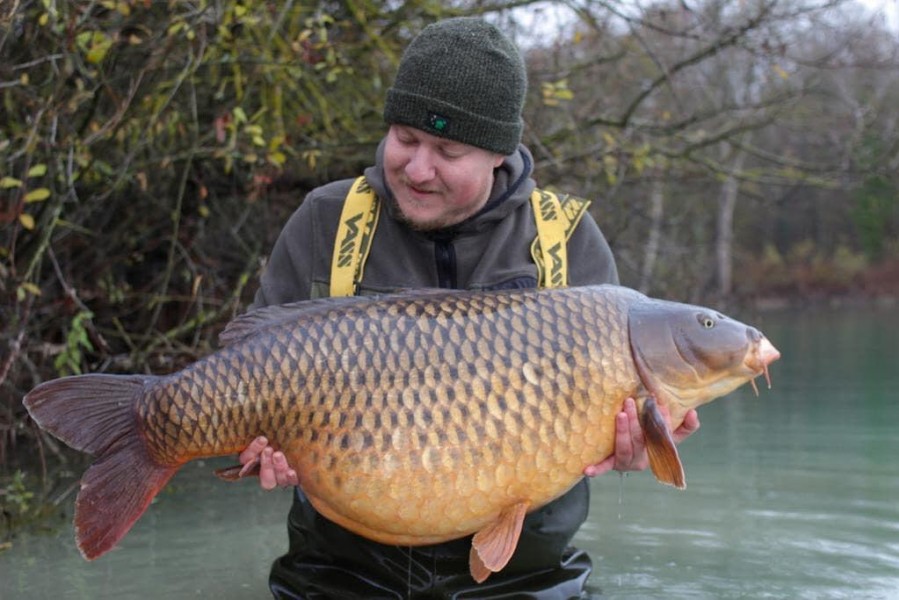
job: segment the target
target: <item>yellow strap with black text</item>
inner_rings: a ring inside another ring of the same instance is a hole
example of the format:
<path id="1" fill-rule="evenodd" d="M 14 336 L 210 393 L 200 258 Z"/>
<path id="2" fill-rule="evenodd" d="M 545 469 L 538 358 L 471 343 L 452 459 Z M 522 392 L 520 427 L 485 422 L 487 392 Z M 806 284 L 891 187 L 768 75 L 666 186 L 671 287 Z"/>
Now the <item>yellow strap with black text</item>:
<path id="1" fill-rule="evenodd" d="M 537 236 L 531 245 L 531 255 L 537 267 L 538 288 L 554 288 L 568 286 L 568 269 L 567 242 L 589 205 L 590 201 L 567 195 L 560 197 L 554 193 L 536 188 L 530 198 L 536 222 Z"/>
<path id="2" fill-rule="evenodd" d="M 332 258 L 330 289 L 330 297 L 355 295 L 358 285 L 362 278 L 364 265 L 371 247 L 371 243 L 377 223 L 379 212 L 379 200 L 363 175 L 355 180 L 345 200 L 342 210 Z"/>
<path id="3" fill-rule="evenodd" d="M 356 293 L 371 246 L 379 214 L 379 199 L 363 176 L 355 180 L 344 202 L 332 257 L 330 296 L 350 296 Z M 567 242 L 589 205 L 590 201 L 567 195 L 560 196 L 545 190 L 535 189 L 530 198 L 534 212 L 537 235 L 531 245 L 531 254 L 538 271 L 538 288 L 563 287 L 567 285 L 568 269 Z"/>

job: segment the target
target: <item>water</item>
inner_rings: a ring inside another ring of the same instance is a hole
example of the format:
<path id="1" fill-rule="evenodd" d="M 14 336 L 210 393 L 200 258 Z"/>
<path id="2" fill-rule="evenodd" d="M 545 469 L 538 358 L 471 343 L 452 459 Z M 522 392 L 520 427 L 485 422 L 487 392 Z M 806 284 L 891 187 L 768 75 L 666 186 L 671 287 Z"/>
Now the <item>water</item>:
<path id="1" fill-rule="evenodd" d="M 594 480 L 590 520 L 579 533 L 575 543 L 591 552 L 595 566 L 589 589 L 600 598 L 679 598 L 899 599 L 899 329 L 899 312 L 868 310 L 850 313 L 823 311 L 746 316 L 766 332 L 785 357 L 771 368 L 775 387 L 756 398 L 748 386 L 700 410 L 703 429 L 680 447 L 688 484 L 685 492 L 657 484 L 649 473 L 632 474 L 622 480 L 613 473 Z M 28 532 L 14 538 L 12 548 L 0 554 L 0 599 L 37 598 L 269 598 L 265 584 L 270 562 L 287 548 L 284 519 L 291 499 L 287 490 L 265 493 L 248 483 L 226 484 L 213 478 L 210 471 L 228 460 L 188 464 L 116 549 L 92 564 L 84 561 L 74 547 L 69 516 L 49 533 Z"/>

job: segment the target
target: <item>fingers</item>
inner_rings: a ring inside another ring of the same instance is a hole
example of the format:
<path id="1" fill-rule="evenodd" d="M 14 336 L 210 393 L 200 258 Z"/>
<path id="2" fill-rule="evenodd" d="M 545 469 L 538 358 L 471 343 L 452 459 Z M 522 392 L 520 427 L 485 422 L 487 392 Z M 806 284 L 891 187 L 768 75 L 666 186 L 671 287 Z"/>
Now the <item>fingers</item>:
<path id="1" fill-rule="evenodd" d="M 648 459 L 645 449 L 645 442 L 637 412 L 636 403 L 633 398 L 626 398 L 622 412 L 616 416 L 616 439 L 614 469 L 620 471 L 638 471 L 646 469 L 648 465 Z"/>
<path id="2" fill-rule="evenodd" d="M 268 446 L 268 442 L 267 438 L 263 436 L 256 437 L 247 448 L 243 450 L 239 456 L 240 463 L 244 465 L 257 461 L 265 448 Z"/>
<path id="3" fill-rule="evenodd" d="M 249 446 L 239 455 L 239 460 L 247 472 L 251 471 L 257 461 L 259 465 L 259 476 L 260 486 L 267 491 L 277 487 L 294 486 L 299 485 L 297 473 L 289 465 L 283 452 L 274 450 L 269 444 L 268 439 L 262 435 L 253 440 Z"/>
<path id="4" fill-rule="evenodd" d="M 696 409 L 692 409 L 687 412 L 681 425 L 672 435 L 676 443 L 679 443 L 697 431 L 700 427 L 700 423 Z"/>
<path id="5" fill-rule="evenodd" d="M 615 457 L 613 455 L 596 464 L 590 465 L 584 468 L 583 474 L 588 477 L 595 477 L 603 474 L 613 469 L 615 461 Z"/>
<path id="6" fill-rule="evenodd" d="M 290 468 L 285 455 L 279 451 L 275 451 L 272 458 L 276 477 L 277 485 L 282 487 L 289 486 L 295 486 L 299 485 L 298 477 L 296 471 Z"/>
<path id="7" fill-rule="evenodd" d="M 260 457 L 260 471 L 259 473 L 260 485 L 264 490 L 271 490 L 276 487 L 295 486 L 299 484 L 296 471 L 290 468 L 287 462 L 285 455 L 279 451 L 275 451 L 270 447 L 266 447 L 263 451 Z"/>
<path id="8" fill-rule="evenodd" d="M 261 487 L 265 490 L 273 490 L 277 485 L 277 480 L 272 462 L 272 456 L 274 452 L 270 447 L 266 447 L 262 452 L 260 459 L 260 467 L 259 478 Z"/>

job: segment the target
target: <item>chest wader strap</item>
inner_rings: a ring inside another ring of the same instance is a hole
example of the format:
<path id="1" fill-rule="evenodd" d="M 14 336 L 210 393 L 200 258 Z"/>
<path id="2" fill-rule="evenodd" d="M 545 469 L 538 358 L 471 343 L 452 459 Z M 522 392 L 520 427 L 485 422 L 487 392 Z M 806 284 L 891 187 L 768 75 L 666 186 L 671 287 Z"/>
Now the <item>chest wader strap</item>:
<path id="1" fill-rule="evenodd" d="M 561 197 L 547 190 L 535 189 L 530 198 L 537 227 L 537 236 L 531 245 L 531 255 L 537 267 L 538 288 L 554 288 L 568 286 L 568 276 L 567 242 L 589 205 L 590 201 L 566 195 Z"/>
<path id="2" fill-rule="evenodd" d="M 351 296 L 355 294 L 363 273 L 364 265 L 369 253 L 379 214 L 379 200 L 363 175 L 354 181 L 343 205 L 332 258 L 330 286 L 330 297 Z"/>
<path id="3" fill-rule="evenodd" d="M 352 185 L 343 205 L 332 259 L 330 293 L 332 297 L 354 295 L 361 280 L 365 262 L 369 253 L 379 214 L 379 199 L 363 176 L 359 177 Z M 567 253 L 567 242 L 590 204 L 588 200 L 565 195 L 561 197 L 545 190 L 535 189 L 530 198 L 537 228 L 537 236 L 531 245 L 531 254 L 538 271 L 538 284 L 539 288 L 563 287 L 567 285 L 568 266 Z"/>

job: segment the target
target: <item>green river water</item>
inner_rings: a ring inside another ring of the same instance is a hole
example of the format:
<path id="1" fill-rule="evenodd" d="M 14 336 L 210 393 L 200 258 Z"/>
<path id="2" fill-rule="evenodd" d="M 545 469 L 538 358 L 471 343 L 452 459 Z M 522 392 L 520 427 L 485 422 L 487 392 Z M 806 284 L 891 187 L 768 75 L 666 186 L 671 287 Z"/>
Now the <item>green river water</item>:
<path id="1" fill-rule="evenodd" d="M 591 515 L 574 542 L 592 554 L 595 568 L 589 587 L 595 598 L 656 598 L 899 599 L 899 310 L 865 308 L 851 311 L 814 310 L 737 316 L 760 327 L 784 355 L 772 368 L 773 390 L 762 389 L 758 398 L 748 386 L 701 409 L 702 430 L 680 446 L 688 487 L 684 492 L 657 483 L 649 473 L 602 476 L 593 482 Z M 13 539 L 11 548 L 0 554 L 0 600 L 26 598 L 267 598 L 266 578 L 270 562 L 287 547 L 284 521 L 291 497 L 287 489 L 264 494 L 251 484 L 225 485 L 211 476 L 211 469 L 231 461 L 192 463 L 181 471 L 115 551 L 90 564 L 75 549 L 70 523 L 71 511 L 50 532 L 24 532 Z"/>

